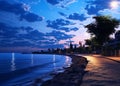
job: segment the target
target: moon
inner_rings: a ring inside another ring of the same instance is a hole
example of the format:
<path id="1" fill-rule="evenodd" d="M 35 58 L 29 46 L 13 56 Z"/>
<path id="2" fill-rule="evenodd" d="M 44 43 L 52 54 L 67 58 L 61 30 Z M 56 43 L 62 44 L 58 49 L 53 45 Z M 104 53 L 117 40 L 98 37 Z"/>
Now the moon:
<path id="1" fill-rule="evenodd" d="M 117 9 L 119 5 L 119 2 L 117 1 L 112 1 L 110 4 L 111 8 L 113 9 Z"/>

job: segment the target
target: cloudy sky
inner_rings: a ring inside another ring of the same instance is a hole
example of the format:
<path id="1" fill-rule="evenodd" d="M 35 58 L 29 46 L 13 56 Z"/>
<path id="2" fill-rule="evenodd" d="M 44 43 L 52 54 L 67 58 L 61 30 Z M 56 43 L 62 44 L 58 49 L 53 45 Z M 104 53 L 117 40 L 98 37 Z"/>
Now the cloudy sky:
<path id="1" fill-rule="evenodd" d="M 90 38 L 89 34 L 86 32 L 86 28 L 84 28 L 84 26 L 94 21 L 91 17 L 98 15 L 109 15 L 115 18 L 120 19 L 120 0 L 0 0 L 0 51 L 12 51 L 16 50 L 17 51 L 25 51 L 38 50 L 52 48 L 61 48 L 68 47 L 69 41 L 72 41 L 73 44 L 78 44 L 80 40 L 83 44 L 84 43 L 84 39 L 86 39 Z"/>

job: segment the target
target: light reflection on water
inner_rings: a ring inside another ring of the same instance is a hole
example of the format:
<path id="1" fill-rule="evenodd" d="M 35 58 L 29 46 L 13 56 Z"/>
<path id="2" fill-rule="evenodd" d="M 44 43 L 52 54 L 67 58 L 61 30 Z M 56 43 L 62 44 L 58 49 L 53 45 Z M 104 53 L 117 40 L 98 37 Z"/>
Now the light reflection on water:
<path id="1" fill-rule="evenodd" d="M 66 60 L 65 61 L 65 65 L 66 63 L 68 68 L 71 64 L 71 60 L 70 57 L 66 56 L 65 55 Z"/>
<path id="2" fill-rule="evenodd" d="M 66 66 L 66 67 L 70 66 L 71 62 L 70 64 L 71 58 L 67 56 L 51 55 L 44 55 L 28 54 L 12 53 L 0 53 L 0 73 L 7 73 L 13 71 L 24 69 L 30 67 L 34 67 L 35 69 L 37 65 L 38 66 L 43 67 L 48 65 L 49 66 L 51 65 L 53 69 L 53 70 L 57 71 L 57 70 L 60 66 L 63 67 L 61 66 Z"/>
<path id="3" fill-rule="evenodd" d="M 53 55 L 53 66 L 55 72 L 57 68 L 56 67 L 56 55 Z"/>
<path id="4" fill-rule="evenodd" d="M 11 71 L 12 71 L 16 70 L 15 57 L 15 53 L 12 53 L 11 66 Z"/>
<path id="5" fill-rule="evenodd" d="M 17 66 L 16 61 L 18 59 L 14 59 L 16 58 L 15 53 L 11 53 L 11 62 L 10 69 L 11 71 L 15 71 L 16 69 L 16 64 Z M 30 58 L 31 64 L 30 62 L 31 66 L 34 66 L 34 57 L 32 53 L 31 55 L 31 60 Z"/>
<path id="6" fill-rule="evenodd" d="M 32 67 L 34 63 L 33 57 L 33 54 L 31 54 L 31 63 Z"/>
<path id="7" fill-rule="evenodd" d="M 59 58 L 59 62 L 61 59 L 61 62 L 63 62 L 64 67 L 59 67 L 58 64 L 59 66 L 58 62 L 58 55 L 53 55 L 53 59 L 52 57 L 53 61 L 53 68 L 54 72 L 55 72 L 59 71 L 60 73 L 60 71 L 63 72 L 63 68 L 66 67 L 70 67 L 70 66 L 72 62 L 71 63 L 71 58 L 67 56 L 63 56 L 64 58 L 63 57 L 64 61 L 62 61 L 62 57 L 60 60 Z"/>
<path id="8" fill-rule="evenodd" d="M 7 76 L 6 74 L 5 78 L 10 77 L 10 81 L 8 83 L 7 81 L 7 84 L 11 83 L 17 83 L 19 84 L 23 82 L 27 82 L 30 78 L 32 80 L 39 75 L 39 77 L 43 77 L 44 78 L 49 77 L 48 73 L 49 74 L 53 72 L 54 73 L 55 71 L 55 73 L 59 72 L 63 72 L 63 67 L 68 67 L 70 64 L 71 58 L 67 56 L 55 55 L 48 55 L 42 54 L 44 55 L 38 54 L 28 54 L 12 53 L 0 53 L 0 71 L 1 75 L 5 73 L 7 73 Z M 11 70 L 13 73 L 16 72 L 14 73 L 16 74 L 11 74 Z M 8 85 L 3 85 L 6 86 L 10 86 Z M 6 83 L 4 83 L 2 84 L 6 84 Z M 21 86 L 26 86 L 24 85 L 23 85 Z"/>

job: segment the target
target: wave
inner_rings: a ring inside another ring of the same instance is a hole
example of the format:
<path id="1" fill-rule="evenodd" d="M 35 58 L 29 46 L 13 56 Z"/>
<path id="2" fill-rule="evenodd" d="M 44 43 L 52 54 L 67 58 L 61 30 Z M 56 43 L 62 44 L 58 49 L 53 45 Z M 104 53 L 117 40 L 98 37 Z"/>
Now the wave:
<path id="1" fill-rule="evenodd" d="M 0 73 L 0 78 L 1 76 L 0 81 L 0 83 L 3 83 L 7 81 L 16 77 L 18 77 L 22 75 L 27 73 L 31 73 L 33 71 L 38 69 L 43 68 L 48 65 L 59 62 L 60 61 L 55 61 L 57 62 L 51 62 L 39 65 L 31 66 L 30 67 L 17 70 L 6 73 Z"/>

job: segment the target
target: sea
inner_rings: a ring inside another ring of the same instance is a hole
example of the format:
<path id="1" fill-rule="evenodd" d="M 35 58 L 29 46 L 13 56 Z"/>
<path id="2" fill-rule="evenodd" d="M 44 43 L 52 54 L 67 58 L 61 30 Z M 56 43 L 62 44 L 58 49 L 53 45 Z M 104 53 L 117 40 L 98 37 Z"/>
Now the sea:
<path id="1" fill-rule="evenodd" d="M 0 86 L 29 86 L 37 79 L 42 79 L 40 80 L 45 81 L 51 79 L 52 79 L 52 76 L 53 78 L 54 74 L 56 74 L 60 72 L 64 72 L 64 68 L 66 68 L 70 66 L 71 64 L 71 58 L 68 56 L 61 55 L 47 54 L 30 54 L 14 53 L 0 53 Z"/>

